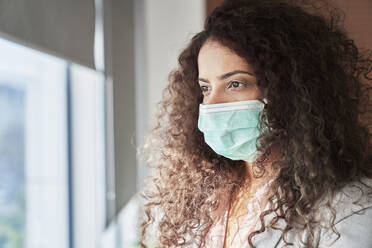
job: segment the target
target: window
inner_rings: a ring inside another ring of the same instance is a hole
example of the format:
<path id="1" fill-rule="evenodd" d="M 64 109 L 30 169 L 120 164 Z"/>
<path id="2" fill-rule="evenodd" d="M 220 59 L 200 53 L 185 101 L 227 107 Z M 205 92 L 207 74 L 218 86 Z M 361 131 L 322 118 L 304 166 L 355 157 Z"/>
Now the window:
<path id="1" fill-rule="evenodd" d="M 49 55 L 0 39 L 0 111 L 2 115 L 0 119 L 0 248 L 70 248 L 99 247 L 100 237 L 104 229 L 105 211 L 105 173 L 104 78 L 103 74 Z"/>
<path id="2" fill-rule="evenodd" d="M 2 116 L 0 120 L 0 173 L 4 180 L 1 180 L 0 195 L 0 237 L 1 247 L 17 248 L 22 247 L 46 247 L 46 244 L 55 244 L 54 247 L 67 247 L 68 237 L 68 193 L 66 132 L 66 69 L 67 63 L 62 60 L 34 51 L 4 40 L 0 40 L 0 90 L 1 94 L 0 105 Z"/>

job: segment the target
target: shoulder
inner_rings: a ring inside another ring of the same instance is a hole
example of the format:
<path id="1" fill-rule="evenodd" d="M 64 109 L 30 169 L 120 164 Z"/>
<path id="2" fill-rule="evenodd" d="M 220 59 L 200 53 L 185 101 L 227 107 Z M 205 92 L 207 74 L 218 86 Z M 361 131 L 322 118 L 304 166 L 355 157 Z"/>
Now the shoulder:
<path id="1" fill-rule="evenodd" d="M 335 224 L 339 223 L 348 218 L 358 213 L 364 209 L 372 207 L 372 179 L 366 178 L 362 178 L 361 182 L 357 181 L 352 182 L 348 184 L 339 191 L 335 193 L 334 198 L 332 202 L 332 206 L 336 212 Z"/>
<path id="2" fill-rule="evenodd" d="M 324 248 L 363 248 L 372 247 L 372 194 L 371 190 L 372 186 L 372 179 L 363 178 L 361 184 L 357 181 L 348 184 L 338 191 L 334 193 L 333 197 L 327 196 L 323 197 L 316 205 L 317 212 L 315 214 L 316 221 L 320 221 L 319 225 L 314 226 L 314 232 L 315 240 L 319 240 L 315 247 Z M 286 247 L 282 235 L 282 230 L 286 227 L 286 223 L 283 219 L 279 219 L 279 221 L 275 228 L 268 228 L 262 236 L 258 235 L 253 237 L 256 247 Z M 305 240 L 311 234 L 306 230 L 300 229 L 293 227 L 286 235 L 285 240 L 294 244 L 294 247 L 304 247 L 301 241 Z M 330 227 L 329 224 L 333 217 L 332 211 L 335 215 L 334 223 L 336 229 L 340 235 L 340 238 L 334 242 L 337 236 Z M 270 220 L 276 215 L 273 211 L 268 219 L 265 218 L 265 222 Z M 326 204 L 331 198 L 330 209 Z"/>
<path id="3" fill-rule="evenodd" d="M 334 248 L 351 247 L 372 247 L 372 189 L 372 179 L 367 178 L 363 178 L 360 183 L 359 181 L 353 182 L 347 185 L 334 195 L 334 200 L 331 204 L 335 211 L 335 219 L 334 221 L 336 230 L 338 231 L 340 235 L 339 239 L 337 239 L 337 234 L 328 228 L 322 230 L 320 247 L 330 247 Z M 324 208 L 322 212 L 326 212 Z"/>

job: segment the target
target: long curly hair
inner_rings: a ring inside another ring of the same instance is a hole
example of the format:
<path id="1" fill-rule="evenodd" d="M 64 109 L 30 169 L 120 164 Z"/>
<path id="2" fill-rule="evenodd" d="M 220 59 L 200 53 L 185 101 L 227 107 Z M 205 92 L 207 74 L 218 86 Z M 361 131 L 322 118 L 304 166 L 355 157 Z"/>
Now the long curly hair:
<path id="1" fill-rule="evenodd" d="M 328 222 L 339 239 L 340 235 L 334 225 L 335 211 L 331 205 L 333 195 L 349 183 L 359 181 L 363 178 L 372 178 L 371 129 L 372 110 L 369 95 L 372 78 L 368 76 L 372 69 L 371 50 L 358 48 L 343 27 L 343 11 L 325 2 L 278 0 L 230 0 L 215 9 L 205 20 L 204 29 L 194 36 L 178 57 L 178 67 L 170 72 L 167 85 L 163 92 L 162 99 L 157 106 L 156 122 L 147 138 L 142 152 L 147 155 L 147 166 L 152 171 L 141 194 L 147 202 L 143 206 L 144 215 L 141 224 L 140 247 L 147 247 L 145 242 L 149 227 L 157 223 L 158 247 L 204 247 L 206 235 L 214 223 L 210 213 L 217 209 L 223 196 L 232 196 L 244 182 L 244 161 L 234 161 L 217 154 L 205 143 L 203 135 L 197 128 L 199 105 L 204 99 L 198 83 L 198 68 L 197 59 L 200 48 L 208 40 L 212 39 L 231 49 L 253 66 L 259 89 L 266 92 L 268 101 L 260 115 L 259 134 L 256 145 L 260 155 L 254 165 L 259 172 L 258 178 L 265 174 L 274 147 L 280 147 L 280 155 L 269 165 L 280 172 L 270 187 L 272 193 L 269 197 L 270 209 L 260 214 L 261 228 L 250 233 L 247 240 L 253 248 L 252 237 L 265 231 L 264 216 L 274 211 L 278 213 L 269 226 L 274 226 L 280 219 L 285 220 L 286 226 L 282 231 L 282 237 L 286 245 L 292 245 L 286 239 L 286 234 L 298 224 L 301 230 L 313 234 L 318 222 L 313 219 L 318 200 L 328 195 L 327 204 L 334 216 Z M 301 240 L 306 247 L 317 247 L 317 241 L 314 235 L 309 235 L 306 240 Z"/>

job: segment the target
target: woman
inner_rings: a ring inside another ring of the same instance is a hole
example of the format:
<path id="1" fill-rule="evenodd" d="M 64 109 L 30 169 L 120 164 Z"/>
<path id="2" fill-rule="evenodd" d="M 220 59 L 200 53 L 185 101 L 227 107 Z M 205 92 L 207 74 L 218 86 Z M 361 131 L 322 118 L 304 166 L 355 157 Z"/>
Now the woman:
<path id="1" fill-rule="evenodd" d="M 335 10 L 321 16 L 315 5 L 278 0 L 230 0 L 214 10 L 205 23 L 204 30 L 195 35 L 179 57 L 179 67 L 170 74 L 157 117 L 158 121 L 145 145 L 145 151 L 149 153 L 148 166 L 154 169 L 154 175 L 142 194 L 147 202 L 143 205 L 146 218 L 142 221 L 140 246 L 145 247 L 153 237 L 157 247 L 252 247 L 265 248 L 290 246 L 297 247 L 372 247 L 372 178 L 371 135 L 368 130 L 369 76 L 372 66 L 368 51 L 361 52 L 347 35 Z M 156 231 L 149 235 L 151 228 Z"/>

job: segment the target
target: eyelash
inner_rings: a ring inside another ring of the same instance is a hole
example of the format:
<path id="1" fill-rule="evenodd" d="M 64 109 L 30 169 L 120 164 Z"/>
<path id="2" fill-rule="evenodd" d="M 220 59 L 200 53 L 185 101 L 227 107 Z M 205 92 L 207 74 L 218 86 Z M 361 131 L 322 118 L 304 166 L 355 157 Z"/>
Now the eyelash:
<path id="1" fill-rule="evenodd" d="M 238 84 L 243 86 L 243 87 L 247 85 L 247 83 L 242 82 L 235 80 L 234 80 L 230 82 L 227 88 L 231 88 L 233 83 L 238 82 L 236 83 L 240 83 Z M 200 88 L 203 94 L 205 91 L 203 91 L 203 87 L 209 87 L 205 85 L 201 86 L 200 87 Z M 232 87 L 235 88 L 239 88 L 237 87 Z"/>

